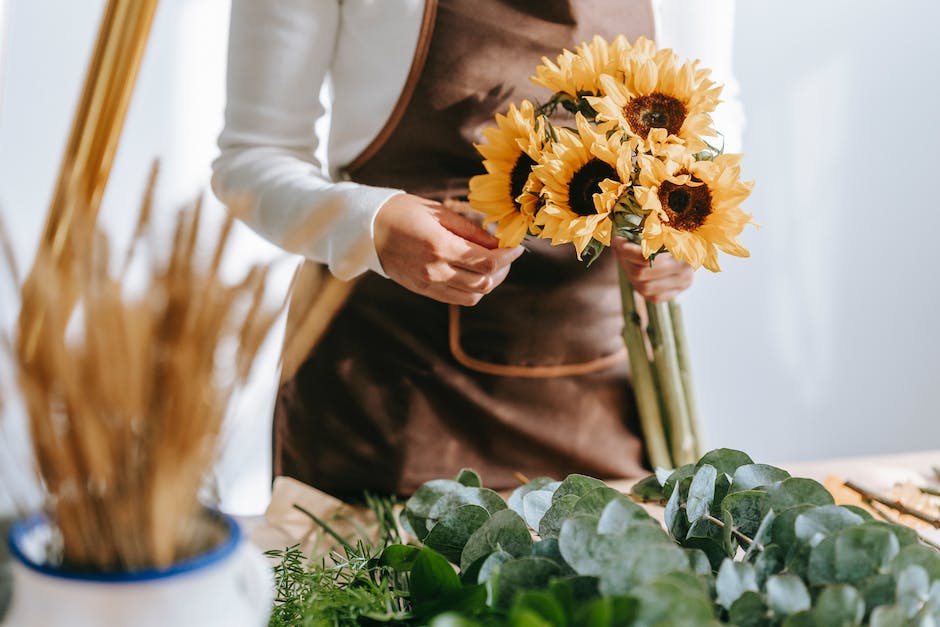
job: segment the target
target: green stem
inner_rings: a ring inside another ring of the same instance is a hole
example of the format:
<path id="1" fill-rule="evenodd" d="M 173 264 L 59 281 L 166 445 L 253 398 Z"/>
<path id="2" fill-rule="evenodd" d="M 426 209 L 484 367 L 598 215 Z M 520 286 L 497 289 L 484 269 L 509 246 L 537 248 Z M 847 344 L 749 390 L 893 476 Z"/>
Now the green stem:
<path id="1" fill-rule="evenodd" d="M 621 267 L 619 272 L 624 321 L 623 337 L 628 353 L 634 391 L 646 448 L 650 462 L 653 467 L 670 468 L 676 467 L 671 456 L 664 428 L 656 384 L 650 365 L 639 314 L 637 310 L 633 288 Z"/>
<path id="2" fill-rule="evenodd" d="M 646 303 L 649 321 L 648 332 L 653 349 L 653 364 L 662 395 L 662 406 L 669 427 L 672 458 L 676 467 L 697 461 L 695 440 L 691 427 L 678 362 L 676 344 L 668 304 L 664 303 Z"/>
<path id="3" fill-rule="evenodd" d="M 688 412 L 689 422 L 694 443 L 695 459 L 699 458 L 705 453 L 704 446 L 704 440 L 701 425 L 701 418 L 695 396 L 688 345 L 685 332 L 681 307 L 675 300 L 669 302 L 669 310 L 671 317 L 679 369 Z"/>

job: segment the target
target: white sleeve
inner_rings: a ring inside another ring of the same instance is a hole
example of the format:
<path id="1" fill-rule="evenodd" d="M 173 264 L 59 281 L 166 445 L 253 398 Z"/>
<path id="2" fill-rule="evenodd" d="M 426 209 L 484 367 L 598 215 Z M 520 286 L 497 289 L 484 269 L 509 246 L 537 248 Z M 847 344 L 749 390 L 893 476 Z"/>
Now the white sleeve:
<path id="1" fill-rule="evenodd" d="M 220 155 L 213 164 L 212 188 L 221 201 L 236 210 L 249 226 L 270 241 L 313 260 L 327 264 L 334 275 L 348 280 L 370 269 L 384 275 L 373 242 L 373 221 L 383 203 L 401 190 L 330 181 L 315 153 L 318 143 L 314 125 L 324 114 L 319 92 L 329 70 L 339 28 L 341 0 L 234 0 L 232 5 L 227 78 L 227 100 L 224 129 L 219 139 Z"/>
<path id="2" fill-rule="evenodd" d="M 721 103 L 713 114 L 714 126 L 724 137 L 726 152 L 741 152 L 745 119 L 743 107 L 739 98 L 739 85 L 733 74 L 733 55 L 735 0 L 654 0 L 657 45 L 674 49 L 680 57 L 701 60 L 702 66 L 712 70 L 712 79 L 724 86 Z"/>

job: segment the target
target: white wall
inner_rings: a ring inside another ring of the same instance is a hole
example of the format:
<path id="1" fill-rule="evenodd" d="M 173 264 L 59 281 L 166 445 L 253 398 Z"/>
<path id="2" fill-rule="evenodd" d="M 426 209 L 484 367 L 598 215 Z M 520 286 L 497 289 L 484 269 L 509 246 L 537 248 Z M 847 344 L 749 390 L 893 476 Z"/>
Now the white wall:
<path id="1" fill-rule="evenodd" d="M 806 459 L 834 455 L 940 448 L 939 330 L 935 321 L 940 302 L 935 236 L 940 226 L 934 179 L 940 164 L 940 118 L 940 43 L 934 26 L 940 18 L 940 4 L 926 0 L 887 3 L 870 0 L 789 1 L 741 0 L 737 4 L 736 67 L 748 118 L 745 142 L 747 175 L 758 182 L 748 205 L 763 228 L 744 237 L 754 258 L 726 261 L 723 275 L 701 278 L 687 301 L 698 386 L 711 444 L 741 447 L 768 460 Z"/>
<path id="2" fill-rule="evenodd" d="M 940 168 L 938 63 L 940 43 L 931 30 L 940 18 L 940 5 L 927 0 L 892 3 L 842 0 L 738 1 L 736 69 L 748 115 L 746 174 L 758 182 L 748 206 L 763 227 L 744 235 L 753 259 L 725 258 L 720 276 L 701 275 L 684 301 L 701 405 L 711 445 L 742 447 L 761 459 L 775 461 L 940 447 L 939 335 L 933 318 L 940 304 L 936 278 L 940 265 L 932 249 L 940 218 L 933 192 L 933 172 Z M 152 156 L 163 156 L 165 166 L 159 205 L 167 210 L 206 186 L 221 119 L 227 0 L 163 0 L 102 212 L 107 223 L 120 232 L 132 215 Z M 9 41 L 0 105 L 0 205 L 25 266 L 38 237 L 103 0 L 8 0 Z M 272 350 L 235 412 L 228 456 L 222 465 L 223 493 L 231 510 L 246 512 L 263 507 L 269 470 L 269 419 L 276 373 Z M 245 259 L 270 258 L 274 251 L 242 231 L 238 243 Z M 0 321 L 13 316 L 9 292 L 0 287 Z M 12 456 L 0 451 L 0 470 L 5 478 Z M 16 448 L 0 439 L 0 450 Z"/>

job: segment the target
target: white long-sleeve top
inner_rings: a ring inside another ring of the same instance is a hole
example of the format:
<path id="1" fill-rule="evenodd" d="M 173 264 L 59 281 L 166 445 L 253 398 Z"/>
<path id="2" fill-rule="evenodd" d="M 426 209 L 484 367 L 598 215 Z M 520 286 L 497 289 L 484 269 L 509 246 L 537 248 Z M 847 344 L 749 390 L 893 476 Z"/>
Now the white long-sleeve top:
<path id="1" fill-rule="evenodd" d="M 337 278 L 350 279 L 370 269 L 384 276 L 373 241 L 373 222 L 381 206 L 392 196 L 404 190 L 369 186 L 341 180 L 340 172 L 372 141 L 389 117 L 406 80 L 416 48 L 425 0 L 232 0 L 225 123 L 219 142 L 221 153 L 214 163 L 213 190 L 225 204 L 238 205 L 240 215 L 258 234 L 283 247 L 300 226 L 322 218 L 326 225 L 314 235 L 290 246 L 292 251 L 326 265 Z M 725 84 L 724 101 L 714 116 L 716 127 L 725 134 L 726 147 L 733 151 L 739 142 L 742 120 L 731 70 L 734 0 L 654 0 L 657 45 L 674 48 L 681 56 L 701 59 L 704 66 L 713 69 L 713 79 Z"/>

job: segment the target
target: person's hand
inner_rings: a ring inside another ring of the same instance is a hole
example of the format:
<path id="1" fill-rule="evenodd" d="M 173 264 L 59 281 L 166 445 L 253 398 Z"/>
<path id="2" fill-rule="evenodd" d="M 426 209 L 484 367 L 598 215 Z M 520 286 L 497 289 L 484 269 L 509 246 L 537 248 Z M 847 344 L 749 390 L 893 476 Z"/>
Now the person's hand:
<path id="1" fill-rule="evenodd" d="M 474 305 L 506 278 L 512 262 L 522 254 L 523 248 L 497 248 L 498 240 L 472 221 L 445 208 L 439 203 L 412 195 L 402 194 L 391 197 L 380 209 L 374 221 L 374 240 L 379 259 L 387 276 L 412 292 L 446 303 L 468 306 Z"/>
<path id="2" fill-rule="evenodd" d="M 667 302 L 692 285 L 694 271 L 689 264 L 677 260 L 668 253 L 663 253 L 656 256 L 652 264 L 644 257 L 640 246 L 620 237 L 614 237 L 611 242 L 611 246 L 635 290 L 639 294 L 648 302 L 656 303 Z"/>

